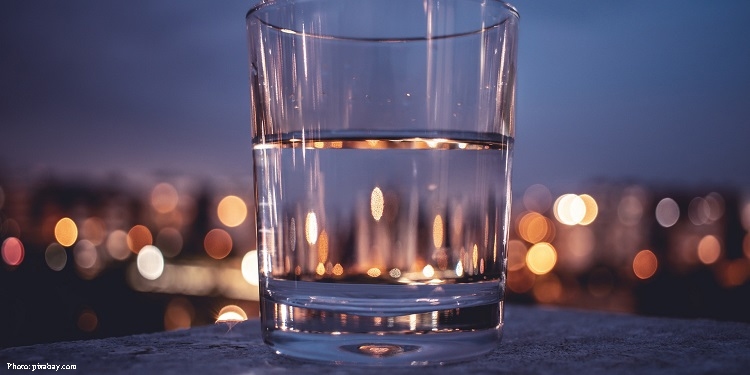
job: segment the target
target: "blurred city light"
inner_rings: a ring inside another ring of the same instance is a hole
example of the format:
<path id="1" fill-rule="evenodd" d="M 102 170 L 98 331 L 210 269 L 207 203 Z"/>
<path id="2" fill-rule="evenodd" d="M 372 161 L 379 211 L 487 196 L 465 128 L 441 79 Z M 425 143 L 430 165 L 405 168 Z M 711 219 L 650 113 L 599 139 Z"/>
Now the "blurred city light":
<path id="1" fill-rule="evenodd" d="M 213 229 L 207 233 L 204 239 L 204 248 L 206 252 L 211 258 L 218 259 L 222 259 L 228 256 L 232 249 L 233 243 L 231 236 L 225 231 L 221 229 Z"/>
<path id="2" fill-rule="evenodd" d="M 151 195 L 151 202 L 152 206 L 156 212 L 163 214 L 169 213 L 177 207 L 179 199 L 177 191 L 174 186 L 168 183 L 158 183 L 153 189 Z"/>
<path id="3" fill-rule="evenodd" d="M 74 244 L 77 239 L 78 235 L 78 230 L 76 225 L 73 220 L 67 217 L 64 217 L 58 221 L 54 228 L 54 232 L 56 240 L 63 246 L 68 247 Z"/>
<path id="4" fill-rule="evenodd" d="M 171 299 L 165 309 L 164 318 L 164 326 L 165 330 L 174 330 L 191 328 L 195 313 L 195 309 L 188 299 L 184 297 L 176 297 Z"/>
<path id="5" fill-rule="evenodd" d="M 652 277 L 656 272 L 658 267 L 658 263 L 657 259 L 655 255 L 652 251 L 648 250 L 641 250 L 635 255 L 633 262 L 633 271 L 636 276 L 640 279 L 648 279 Z"/>
<path id="6" fill-rule="evenodd" d="M 658 223 L 663 227 L 667 228 L 671 227 L 676 224 L 679 219 L 680 212 L 679 207 L 675 201 L 671 198 L 664 198 L 657 204 L 655 212 L 655 216 Z"/>
<path id="7" fill-rule="evenodd" d="M 530 271 L 537 275 L 542 275 L 551 271 L 557 262 L 557 253 L 554 247 L 548 243 L 542 242 L 534 245 L 529 249 L 526 255 L 526 263 Z"/>
<path id="8" fill-rule="evenodd" d="M 697 249 L 698 257 L 701 262 L 705 264 L 712 264 L 716 262 L 719 258 L 721 254 L 721 246 L 718 239 L 712 235 L 706 235 L 699 241 Z"/>
<path id="9" fill-rule="evenodd" d="M 24 247 L 21 241 L 17 238 L 13 237 L 9 237 L 4 240 L 1 247 L 0 252 L 5 263 L 10 266 L 16 266 L 20 265 L 24 258 L 25 252 Z"/>
<path id="10" fill-rule="evenodd" d="M 259 285 L 258 258 L 258 254 L 257 250 L 251 250 L 244 255 L 241 264 L 241 270 L 243 277 L 250 285 L 257 286 Z"/>
<path id="11" fill-rule="evenodd" d="M 157 247 L 150 245 L 145 245 L 139 252 L 137 256 L 137 269 L 142 277 L 148 280 L 156 280 L 164 273 L 165 263 L 161 252 Z"/>
<path id="12" fill-rule="evenodd" d="M 137 254 L 144 246 L 151 245 L 153 244 L 153 238 L 151 233 L 149 229 L 142 225 L 135 225 L 128 231 L 126 239 L 128 248 L 133 252 Z"/>
<path id="13" fill-rule="evenodd" d="M 228 227 L 236 227 L 242 224 L 245 220 L 247 216 L 247 207 L 244 201 L 240 198 L 234 195 L 230 195 L 223 198 L 219 203 L 217 209 L 217 215 L 222 224 Z"/>
<path id="14" fill-rule="evenodd" d="M 64 247 L 57 243 L 52 243 L 46 248 L 45 253 L 45 261 L 49 268 L 55 271 L 61 271 L 66 266 L 67 262 L 67 254 Z"/>

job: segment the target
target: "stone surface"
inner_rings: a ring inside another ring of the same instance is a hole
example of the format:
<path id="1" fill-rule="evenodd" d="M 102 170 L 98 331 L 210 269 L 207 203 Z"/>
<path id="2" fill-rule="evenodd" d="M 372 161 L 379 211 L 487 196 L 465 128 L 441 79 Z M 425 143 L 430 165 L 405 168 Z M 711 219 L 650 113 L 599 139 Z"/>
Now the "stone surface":
<path id="1" fill-rule="evenodd" d="M 667 374 L 750 374 L 750 324 L 704 320 L 683 320 L 512 305 L 507 309 L 505 334 L 501 347 L 492 354 L 474 361 L 451 365 L 420 368 L 388 368 L 389 375 L 422 373 L 439 374 L 504 374 L 577 374 L 581 373 L 634 374 L 654 373 Z M 8 364 L 76 364 L 76 370 L 67 373 L 148 374 L 284 374 L 289 373 L 312 374 L 383 374 L 383 368 L 341 367 L 333 365 L 304 363 L 278 356 L 262 342 L 257 319 L 231 326 L 223 324 L 186 330 L 75 342 L 65 342 L 0 349 L 0 373 L 22 373 L 24 370 L 8 370 Z"/>

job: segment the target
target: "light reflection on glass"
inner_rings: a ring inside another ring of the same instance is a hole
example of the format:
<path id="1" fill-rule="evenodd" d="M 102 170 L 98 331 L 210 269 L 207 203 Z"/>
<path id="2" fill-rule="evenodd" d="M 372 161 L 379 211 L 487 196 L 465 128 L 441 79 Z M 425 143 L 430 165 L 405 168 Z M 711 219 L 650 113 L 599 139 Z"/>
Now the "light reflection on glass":
<path id="1" fill-rule="evenodd" d="M 372 217 L 377 221 L 379 221 L 383 215 L 385 203 L 383 193 L 379 187 L 375 187 L 372 191 L 370 201 L 370 205 Z"/>
<path id="2" fill-rule="evenodd" d="M 338 263 L 334 265 L 332 269 L 332 274 L 336 276 L 340 276 L 343 275 L 344 270 L 341 264 Z"/>
<path id="3" fill-rule="evenodd" d="M 422 273 L 426 278 L 431 278 L 434 276 L 435 272 L 433 267 L 432 266 L 428 264 L 423 268 Z"/>
<path id="4" fill-rule="evenodd" d="M 381 275 L 381 271 L 377 268 L 371 268 L 366 271 L 366 273 L 367 275 L 374 278 L 377 277 L 378 277 Z"/>
<path id="5" fill-rule="evenodd" d="M 325 263 L 328 259 L 329 250 L 329 246 L 328 235 L 324 229 L 318 237 L 317 245 L 318 251 L 318 259 L 320 263 Z"/>
<path id="6" fill-rule="evenodd" d="M 435 247 L 439 249 L 443 246 L 444 236 L 444 230 L 443 219 L 441 215 L 436 215 L 433 221 L 433 243 Z"/>
<path id="7" fill-rule="evenodd" d="M 241 322 L 247 320 L 247 315 L 243 309 L 238 306 L 234 305 L 227 305 L 222 308 L 218 314 L 217 318 L 216 323 L 236 323 Z"/>
<path id="8" fill-rule="evenodd" d="M 314 212 L 310 212 L 306 215 L 305 224 L 305 237 L 307 241 L 310 245 L 314 245 L 317 241 L 318 233 L 318 224 L 316 215 Z"/>

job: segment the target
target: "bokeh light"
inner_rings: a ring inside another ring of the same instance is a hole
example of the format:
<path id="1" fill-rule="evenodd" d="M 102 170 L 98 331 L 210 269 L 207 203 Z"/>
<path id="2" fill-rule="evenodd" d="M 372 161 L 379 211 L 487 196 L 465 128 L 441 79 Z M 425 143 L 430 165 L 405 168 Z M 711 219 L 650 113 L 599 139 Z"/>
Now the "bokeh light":
<path id="1" fill-rule="evenodd" d="M 520 270 L 524 268 L 526 264 L 526 259 L 527 249 L 525 245 L 521 241 L 517 240 L 509 240 L 507 248 L 507 267 L 508 271 L 516 271 Z"/>
<path id="2" fill-rule="evenodd" d="M 228 227 L 236 227 L 242 224 L 245 220 L 247 216 L 247 206 L 241 198 L 233 195 L 230 195 L 225 197 L 219 202 L 217 210 L 218 217 L 222 224 Z"/>
<path id="3" fill-rule="evenodd" d="M 151 233 L 149 229 L 142 225 L 134 225 L 129 231 L 126 238 L 128 247 L 132 252 L 137 253 L 145 246 L 153 244 L 153 238 Z"/>
<path id="4" fill-rule="evenodd" d="M 507 278 L 506 284 L 509 289 L 514 292 L 520 294 L 528 292 L 532 288 L 534 284 L 537 276 L 525 267 L 518 271 L 513 271 L 508 273 Z"/>
<path id="5" fill-rule="evenodd" d="M 585 208 L 585 212 L 583 216 L 579 222 L 580 225 L 588 225 L 592 223 L 596 218 L 598 214 L 598 205 L 593 197 L 587 194 L 579 195 L 580 199 L 584 202 Z"/>
<path id="6" fill-rule="evenodd" d="M 533 243 L 542 242 L 540 241 L 550 242 L 554 237 L 554 224 L 544 216 L 535 212 L 528 212 L 522 216 L 518 223 L 517 229 L 519 236 L 528 242 Z"/>
<path id="7" fill-rule="evenodd" d="M 95 217 L 85 219 L 81 227 L 81 237 L 91 242 L 96 246 L 98 246 L 102 244 L 106 236 L 106 227 L 104 222 L 102 219 Z"/>
<path id="8" fill-rule="evenodd" d="M 170 300 L 165 309 L 164 318 L 164 326 L 165 330 L 172 330 L 191 328 L 195 313 L 193 305 L 185 297 L 175 297 Z"/>
<path id="9" fill-rule="evenodd" d="M 67 262 L 67 254 L 64 247 L 57 243 L 52 243 L 46 248 L 45 253 L 45 261 L 49 268 L 55 271 L 61 271 L 66 266 Z"/>
<path id="10" fill-rule="evenodd" d="M 750 276 L 750 263 L 743 259 L 737 259 L 720 263 L 720 268 L 716 275 L 721 285 L 727 288 L 737 287 L 745 283 L 745 282 Z"/>
<path id="11" fill-rule="evenodd" d="M 586 214 L 586 205 L 582 198 L 575 194 L 563 194 L 554 202 L 554 214 L 558 222 L 567 225 L 574 225 L 579 224 Z"/>
<path id="12" fill-rule="evenodd" d="M 97 250 L 94 244 L 87 240 L 80 240 L 76 245 L 73 250 L 73 254 L 74 260 L 77 266 L 84 270 L 88 270 L 94 268 L 99 260 Z"/>
<path id="13" fill-rule="evenodd" d="M 12 266 L 17 266 L 21 264 L 23 260 L 25 255 L 25 251 L 24 247 L 22 243 L 18 238 L 14 237 L 7 237 L 3 242 L 0 251 L 3 260 L 7 265 Z"/>
<path id="14" fill-rule="evenodd" d="M 652 277 L 656 273 L 658 266 L 658 261 L 656 255 L 652 251 L 648 250 L 641 250 L 635 255 L 633 262 L 633 270 L 635 275 L 640 279 L 644 280 Z"/>
<path id="15" fill-rule="evenodd" d="M 121 261 L 127 259 L 132 253 L 128 246 L 127 235 L 123 230 L 115 230 L 110 233 L 107 238 L 105 246 L 108 253 L 112 258 Z"/>
<path id="16" fill-rule="evenodd" d="M 138 253 L 136 262 L 137 270 L 142 277 L 148 280 L 156 280 L 163 274 L 165 265 L 163 256 L 160 250 L 156 247 L 152 245 L 145 245 Z"/>
<path id="17" fill-rule="evenodd" d="M 530 271 L 538 275 L 542 275 L 551 271 L 557 262 L 557 253 L 555 248 L 551 244 L 544 242 L 533 245 L 528 251 L 526 257 L 526 262 Z"/>
<path id="18" fill-rule="evenodd" d="M 227 305 L 222 308 L 218 314 L 217 318 L 216 323 L 236 323 L 241 322 L 247 320 L 247 315 L 243 309 L 238 306 L 234 305 Z"/>
<path id="19" fill-rule="evenodd" d="M 638 224 L 643 216 L 644 206 L 641 200 L 638 196 L 630 194 L 623 197 L 620 201 L 617 208 L 618 219 L 623 225 L 630 226 L 634 226 Z"/>
<path id="20" fill-rule="evenodd" d="M 338 263 L 333 266 L 332 271 L 333 275 L 338 276 L 344 275 L 343 274 L 344 270 L 342 265 Z"/>
<path id="21" fill-rule="evenodd" d="M 207 233 L 204 239 L 204 249 L 209 256 L 215 259 L 222 259 L 229 255 L 232 249 L 233 243 L 231 236 L 225 231 L 221 229 L 213 229 Z"/>
<path id="22" fill-rule="evenodd" d="M 82 331 L 90 333 L 94 331 L 98 326 L 98 319 L 97 315 L 93 310 L 89 309 L 83 309 L 79 314 L 77 320 L 77 327 Z"/>
<path id="23" fill-rule="evenodd" d="M 434 267 L 428 264 L 423 268 L 422 273 L 426 278 L 432 278 L 435 274 L 435 272 Z"/>
<path id="24" fill-rule="evenodd" d="M 655 212 L 656 219 L 659 224 L 663 227 L 667 228 L 671 227 L 676 224 L 679 219 L 680 212 L 679 207 L 675 200 L 671 198 L 665 198 L 660 200 L 656 207 Z"/>
<path id="25" fill-rule="evenodd" d="M 55 239 L 63 246 L 68 247 L 74 244 L 77 239 L 78 235 L 78 230 L 76 225 L 73 220 L 67 217 L 64 217 L 57 222 L 55 226 L 54 231 Z"/>
<path id="26" fill-rule="evenodd" d="M 719 240 L 715 236 L 711 235 L 707 235 L 702 238 L 698 244 L 697 251 L 698 257 L 701 262 L 705 264 L 712 264 L 716 262 L 719 258 L 721 254 L 721 246 Z"/>
<path id="27" fill-rule="evenodd" d="M 155 246 L 160 249 L 165 257 L 171 258 L 177 256 L 181 252 L 183 245 L 183 237 L 179 230 L 171 227 L 166 227 L 159 231 L 156 237 Z"/>
<path id="28" fill-rule="evenodd" d="M 174 186 L 168 183 L 158 183 L 153 189 L 151 195 L 151 202 L 152 206 L 156 212 L 164 214 L 173 211 L 177 206 L 179 202 L 179 198 L 178 193 Z"/>
<path id="29" fill-rule="evenodd" d="M 550 273 L 537 279 L 532 288 L 532 294 L 537 301 L 541 303 L 554 303 L 559 301 L 562 295 L 563 290 L 561 281 L 560 281 L 559 277 L 552 273 Z"/>
<path id="30" fill-rule="evenodd" d="M 701 225 L 708 223 L 711 211 L 709 205 L 705 199 L 701 197 L 694 197 L 691 201 L 688 208 L 688 216 L 691 222 L 696 226 Z"/>
<path id="31" fill-rule="evenodd" d="M 320 234 L 318 238 L 317 244 L 318 252 L 318 259 L 320 263 L 324 263 L 328 260 L 329 244 L 328 239 L 328 235 L 324 229 Z"/>
<path id="32" fill-rule="evenodd" d="M 709 208 L 709 215 L 708 217 L 709 221 L 714 221 L 718 220 L 723 216 L 725 209 L 725 201 L 723 197 L 719 194 L 715 192 L 711 192 L 704 198 Z"/>
<path id="33" fill-rule="evenodd" d="M 383 215 L 385 203 L 383 193 L 379 187 L 375 187 L 372 191 L 370 201 L 370 205 L 372 217 L 377 221 L 379 221 Z"/>
<path id="34" fill-rule="evenodd" d="M 552 196 L 549 190 L 546 186 L 539 184 L 535 184 L 528 187 L 525 191 L 522 199 L 524 207 L 529 211 L 541 213 L 547 212 L 552 204 Z"/>
<path id="35" fill-rule="evenodd" d="M 256 286 L 260 285 L 259 284 L 258 253 L 257 250 L 251 250 L 244 255 L 241 264 L 241 270 L 244 280 L 251 285 Z"/>

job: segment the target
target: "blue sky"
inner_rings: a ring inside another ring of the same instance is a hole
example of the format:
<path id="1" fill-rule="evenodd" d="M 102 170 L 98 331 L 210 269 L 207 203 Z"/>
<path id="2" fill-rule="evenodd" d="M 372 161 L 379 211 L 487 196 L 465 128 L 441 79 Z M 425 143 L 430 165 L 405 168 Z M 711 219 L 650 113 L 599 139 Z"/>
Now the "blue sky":
<path id="1" fill-rule="evenodd" d="M 0 42 L 3 52 L 0 62 L 0 170 L 37 170 L 60 174 L 95 174 L 166 171 L 202 176 L 250 176 L 251 168 L 247 67 L 244 16 L 252 1 L 189 1 L 139 0 L 126 2 L 13 0 L 0 2 Z M 710 1 L 587 1 L 519 0 L 513 3 L 521 12 L 514 186 L 521 189 L 536 182 L 554 186 L 577 186 L 596 178 L 633 181 L 674 186 L 727 186 L 750 190 L 750 2 L 739 0 Z"/>

